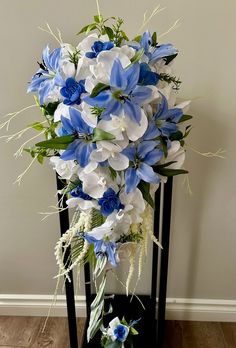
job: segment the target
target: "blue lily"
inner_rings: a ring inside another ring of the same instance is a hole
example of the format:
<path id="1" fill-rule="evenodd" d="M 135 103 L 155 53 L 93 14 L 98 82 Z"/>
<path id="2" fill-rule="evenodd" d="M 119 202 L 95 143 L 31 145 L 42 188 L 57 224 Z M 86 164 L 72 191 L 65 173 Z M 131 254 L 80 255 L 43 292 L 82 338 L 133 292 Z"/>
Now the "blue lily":
<path id="1" fill-rule="evenodd" d="M 168 105 L 168 101 L 164 95 L 162 95 L 162 99 L 160 105 L 159 103 L 157 111 L 153 116 L 153 118 L 149 124 L 148 128 L 145 133 L 143 137 L 144 140 L 149 140 L 154 139 L 159 136 L 163 136 L 169 138 L 171 134 L 176 132 L 178 131 L 178 127 L 177 125 L 183 115 L 183 111 L 179 108 L 175 108 L 169 109 Z"/>
<path id="2" fill-rule="evenodd" d="M 27 92 L 38 92 L 40 105 L 43 105 L 48 95 L 52 89 L 56 86 L 62 86 L 64 82 L 59 72 L 59 62 L 61 54 L 61 48 L 56 49 L 50 53 L 49 46 L 48 46 L 43 50 L 42 59 L 43 63 L 39 64 L 40 68 L 37 72 L 32 78 L 32 80 L 28 87 Z"/>
<path id="3" fill-rule="evenodd" d="M 71 105 L 75 104 L 79 105 L 81 102 L 81 94 L 86 92 L 85 87 L 85 80 L 80 80 L 78 83 L 74 78 L 70 77 L 65 82 L 65 86 L 60 89 L 60 91 L 61 95 L 65 98 L 63 102 L 66 105 Z"/>
<path id="4" fill-rule="evenodd" d="M 88 243 L 93 244 L 94 244 L 94 250 L 95 254 L 98 259 L 102 257 L 104 255 L 106 255 L 108 260 L 111 264 L 112 266 L 116 267 L 117 265 L 117 255 L 116 257 L 117 244 L 114 242 L 112 242 L 107 238 L 99 240 L 92 236 L 88 233 L 84 233 L 84 238 Z"/>
<path id="5" fill-rule="evenodd" d="M 91 48 L 92 51 L 85 54 L 87 58 L 91 58 L 92 59 L 97 57 L 100 52 L 109 50 L 113 48 L 114 47 L 114 43 L 110 41 L 107 42 L 95 41 Z"/>
<path id="6" fill-rule="evenodd" d="M 130 193 L 137 187 L 141 180 L 142 180 L 148 183 L 154 183 L 159 184 L 160 180 L 159 176 L 154 172 L 152 166 L 162 159 L 163 155 L 163 151 L 158 148 L 159 142 L 155 141 L 142 141 L 138 146 L 132 145 L 123 150 L 123 154 L 127 156 L 131 162 L 131 166 L 126 170 L 125 175 L 125 185 L 126 193 Z"/>
<path id="7" fill-rule="evenodd" d="M 89 162 L 91 152 L 96 148 L 96 144 L 92 142 L 93 128 L 87 125 L 82 118 L 80 113 L 77 109 L 71 108 L 69 109 L 70 115 L 70 119 L 66 118 L 62 116 L 61 121 L 62 126 L 59 130 L 59 135 L 63 136 L 66 135 L 76 135 L 77 138 L 73 141 L 61 155 L 61 159 L 66 160 L 76 160 L 81 167 L 85 167 Z"/>
<path id="8" fill-rule="evenodd" d="M 148 64 L 144 63 L 141 63 L 140 66 L 140 74 L 138 83 L 141 85 L 157 85 L 158 82 L 160 78 L 159 74 L 155 73 L 156 72 L 151 71 L 151 69 Z"/>
<path id="9" fill-rule="evenodd" d="M 140 45 L 144 50 L 145 55 L 149 58 L 149 63 L 154 63 L 158 60 L 162 58 L 165 58 L 170 56 L 175 55 L 179 52 L 178 51 L 172 44 L 165 44 L 154 47 L 152 37 L 150 32 L 146 31 L 143 35 L 140 41 Z"/>
<path id="10" fill-rule="evenodd" d="M 141 106 L 150 98 L 152 94 L 152 90 L 146 86 L 138 86 L 138 84 L 140 73 L 140 65 L 137 63 L 132 65 L 128 68 L 124 69 L 121 64 L 120 59 L 115 59 L 111 72 L 110 81 L 110 89 L 103 91 L 93 98 L 89 97 L 85 97 L 84 101 L 90 105 L 98 107 L 105 108 L 104 112 L 102 114 L 102 118 L 109 120 L 111 114 L 119 116 L 123 110 L 131 119 L 131 120 L 140 124 L 141 116 Z"/>

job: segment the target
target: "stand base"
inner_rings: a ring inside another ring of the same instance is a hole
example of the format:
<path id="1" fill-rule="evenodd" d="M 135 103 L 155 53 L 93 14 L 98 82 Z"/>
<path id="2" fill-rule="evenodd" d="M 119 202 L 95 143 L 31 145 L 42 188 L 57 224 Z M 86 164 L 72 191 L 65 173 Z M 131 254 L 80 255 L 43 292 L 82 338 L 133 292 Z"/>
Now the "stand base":
<path id="1" fill-rule="evenodd" d="M 156 329 L 155 310 L 155 304 L 151 301 L 150 296 L 140 295 L 138 301 L 137 297 L 133 297 L 130 303 L 131 296 L 119 295 L 115 295 L 114 299 L 107 299 L 106 302 L 105 310 L 108 310 L 110 304 L 112 305 L 113 311 L 112 313 L 104 317 L 104 326 L 107 327 L 110 321 L 117 316 L 121 320 L 125 315 L 125 318 L 128 323 L 131 321 L 141 319 L 135 327 L 139 333 L 137 336 L 133 336 L 134 348 L 143 348 L 148 345 L 153 347 L 155 346 L 156 338 Z M 91 342 L 87 343 L 86 333 L 88 325 L 88 319 L 87 319 L 84 331 L 84 334 L 81 348 L 99 348 L 100 344 L 101 332 L 98 332 Z M 151 341 L 154 343 L 150 345 Z M 142 303 L 141 305 L 140 300 Z"/>

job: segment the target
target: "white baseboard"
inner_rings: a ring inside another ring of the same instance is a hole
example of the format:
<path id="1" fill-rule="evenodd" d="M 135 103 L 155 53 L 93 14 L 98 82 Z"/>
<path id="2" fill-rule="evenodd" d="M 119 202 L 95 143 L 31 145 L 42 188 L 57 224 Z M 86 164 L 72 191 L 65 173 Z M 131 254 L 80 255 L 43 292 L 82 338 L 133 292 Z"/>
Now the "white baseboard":
<path id="1" fill-rule="evenodd" d="M 224 300 L 200 299 L 168 298 L 167 300 L 166 319 L 171 320 L 183 320 L 206 321 L 215 321 L 236 322 L 236 300 Z M 52 295 L 36 295 L 14 294 L 0 294 L 0 315 L 25 316 L 46 316 L 52 303 Z M 65 296 L 58 295 L 56 302 L 53 307 L 50 314 L 52 316 L 66 316 L 66 305 Z M 85 300 L 85 296 L 77 296 L 76 301 L 77 317 L 84 317 L 86 311 Z"/>

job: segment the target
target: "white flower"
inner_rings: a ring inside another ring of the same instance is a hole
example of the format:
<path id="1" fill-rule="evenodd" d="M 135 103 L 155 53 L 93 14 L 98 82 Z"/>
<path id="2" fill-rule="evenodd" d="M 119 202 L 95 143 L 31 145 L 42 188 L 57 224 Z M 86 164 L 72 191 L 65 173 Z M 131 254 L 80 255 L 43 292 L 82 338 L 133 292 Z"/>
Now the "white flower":
<path id="1" fill-rule="evenodd" d="M 71 178 L 75 173 L 78 169 L 78 167 L 73 160 L 65 161 L 61 159 L 57 156 L 52 156 L 50 159 L 51 164 L 55 167 L 52 168 L 56 171 L 61 178 L 66 180 L 70 180 Z"/>
<path id="2" fill-rule="evenodd" d="M 116 317 L 109 323 L 109 327 L 107 330 L 107 335 L 111 337 L 112 341 L 115 342 L 113 341 L 125 342 L 126 339 L 129 333 L 129 328 L 125 325 L 121 324 L 121 323 L 118 317 Z"/>
<path id="3" fill-rule="evenodd" d="M 92 200 L 85 200 L 81 198 L 74 197 L 67 199 L 66 204 L 67 204 L 69 208 L 78 208 L 82 211 L 84 211 L 89 210 L 93 208 L 98 209 L 98 205 L 96 201 Z"/>
<path id="4" fill-rule="evenodd" d="M 118 58 L 122 64 L 123 68 L 127 67 L 131 62 L 130 59 L 134 56 L 135 52 L 133 48 L 126 46 L 121 47 L 115 47 L 108 51 L 104 51 L 100 52 L 95 61 L 96 63 L 90 67 L 93 76 L 86 78 L 85 88 L 90 94 L 94 88 L 99 82 L 109 85 L 110 81 L 110 77 L 113 64 L 116 58 Z"/>
<path id="5" fill-rule="evenodd" d="M 65 117 L 66 118 L 70 119 L 69 108 L 69 106 L 64 104 L 65 103 L 60 103 L 57 107 L 57 108 L 54 113 L 54 122 L 57 122 L 61 120 L 61 116 Z"/>
<path id="6" fill-rule="evenodd" d="M 178 141 L 173 141 L 172 140 L 170 149 L 168 150 L 168 154 L 165 160 L 165 163 L 174 161 L 175 162 L 166 168 L 175 169 L 181 169 L 184 163 L 185 159 L 185 151 L 181 146 L 180 142 Z"/>
<path id="7" fill-rule="evenodd" d="M 109 165 L 115 170 L 120 171 L 128 168 L 129 162 L 127 157 L 120 152 L 127 147 L 129 141 L 126 136 L 122 134 L 122 130 L 110 121 L 105 121 L 103 120 L 99 122 L 98 127 L 99 128 L 114 135 L 115 140 L 109 141 L 99 141 L 97 144 L 97 149 L 92 152 L 90 157 L 92 161 L 101 162 L 108 160 Z"/>
<path id="8" fill-rule="evenodd" d="M 99 124 L 99 128 L 101 128 L 106 131 L 113 134 L 116 138 L 116 140 L 120 140 L 124 139 L 124 134 L 123 136 L 124 131 L 126 133 L 129 140 L 134 141 L 135 141 L 142 137 L 145 132 L 147 128 L 148 124 L 147 118 L 142 108 L 141 110 L 141 116 L 140 125 L 136 122 L 132 121 L 131 118 L 122 111 L 121 115 L 117 116 L 115 115 L 111 115 L 111 120 L 107 121 L 101 121 Z"/>
<path id="9" fill-rule="evenodd" d="M 121 211 L 125 214 L 127 214 L 130 216 L 132 224 L 133 223 L 138 223 L 142 222 L 141 214 L 144 212 L 145 208 L 145 202 L 143 198 L 143 196 L 141 192 L 137 187 L 136 189 L 128 194 L 125 193 L 124 189 L 122 189 L 120 194 L 119 197 L 121 202 L 126 207 Z"/>

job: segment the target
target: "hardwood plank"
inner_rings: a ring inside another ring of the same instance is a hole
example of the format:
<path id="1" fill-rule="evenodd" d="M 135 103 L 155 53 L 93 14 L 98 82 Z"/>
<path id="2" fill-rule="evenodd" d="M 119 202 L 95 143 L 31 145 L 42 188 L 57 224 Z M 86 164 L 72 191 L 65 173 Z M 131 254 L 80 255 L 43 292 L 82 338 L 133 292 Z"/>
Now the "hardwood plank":
<path id="1" fill-rule="evenodd" d="M 212 322 L 201 322 L 179 321 L 175 321 L 169 322 L 167 321 L 166 325 L 165 342 L 164 347 L 167 348 L 228 348 L 221 329 L 220 323 Z M 236 347 L 236 344 L 231 348 Z"/>
<path id="2" fill-rule="evenodd" d="M 0 346 L 11 346 L 29 348 L 33 339 L 38 330 L 38 326 L 40 322 L 40 318 L 34 317 L 0 317 Z"/>
<path id="3" fill-rule="evenodd" d="M 235 348 L 236 346 L 236 323 L 231 323 L 223 322 L 225 323 L 220 323 L 221 328 L 224 336 L 225 341 L 227 344 L 227 348 Z"/>
<path id="4" fill-rule="evenodd" d="M 56 318 L 54 317 L 49 319 L 44 332 L 41 331 L 45 318 L 41 318 L 41 325 L 39 329 L 37 337 L 33 343 L 30 348 L 41 348 L 45 347 L 56 348 L 70 348 L 69 341 L 68 327 L 67 318 Z M 82 337 L 82 333 L 84 326 L 84 319 L 77 319 L 78 337 L 78 341 L 80 345 Z"/>

